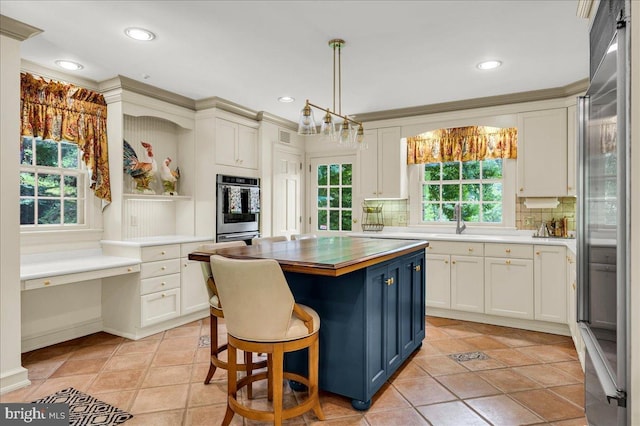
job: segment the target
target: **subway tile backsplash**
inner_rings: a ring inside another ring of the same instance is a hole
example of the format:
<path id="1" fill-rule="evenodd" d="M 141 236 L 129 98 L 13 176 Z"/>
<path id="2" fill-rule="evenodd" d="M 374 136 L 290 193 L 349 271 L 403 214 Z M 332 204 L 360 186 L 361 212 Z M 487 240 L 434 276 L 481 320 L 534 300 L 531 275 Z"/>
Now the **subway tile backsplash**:
<path id="1" fill-rule="evenodd" d="M 567 217 L 569 231 L 575 231 L 575 221 L 576 197 L 560 197 L 559 204 L 555 209 L 529 209 L 524 204 L 525 198 L 516 198 L 516 228 L 519 230 L 534 230 L 538 229 L 542 221 L 546 222 L 552 219 Z M 402 227 L 408 225 L 409 211 L 408 200 L 368 200 L 367 205 L 382 205 L 383 220 L 384 226 Z"/>

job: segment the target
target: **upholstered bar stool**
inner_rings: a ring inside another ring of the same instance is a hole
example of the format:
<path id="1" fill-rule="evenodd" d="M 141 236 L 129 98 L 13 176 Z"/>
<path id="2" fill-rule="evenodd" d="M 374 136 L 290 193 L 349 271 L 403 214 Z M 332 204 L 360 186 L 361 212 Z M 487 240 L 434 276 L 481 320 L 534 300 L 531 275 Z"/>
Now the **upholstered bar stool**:
<path id="1" fill-rule="evenodd" d="M 244 417 L 261 422 L 269 421 L 280 426 L 283 420 L 298 416 L 312 409 L 319 420 L 325 420 L 320 404 L 318 390 L 319 333 L 320 319 L 316 312 L 307 306 L 296 304 L 280 265 L 274 259 L 245 260 L 230 259 L 215 254 L 210 260 L 220 299 L 224 306 L 228 337 L 228 403 L 223 425 L 228 425 L 236 412 Z M 238 390 L 256 381 L 268 379 L 268 398 L 272 401 L 273 411 L 258 410 L 242 404 L 238 396 Z M 268 371 L 249 373 L 238 381 L 237 348 L 246 352 L 268 353 Z M 308 377 L 284 371 L 284 353 L 308 348 Z M 297 381 L 307 386 L 308 396 L 304 401 L 292 407 L 283 408 L 283 383 L 285 379 Z"/>
<path id="2" fill-rule="evenodd" d="M 218 338 L 218 318 L 224 318 L 224 313 L 221 306 L 215 282 L 212 274 L 210 262 L 201 262 L 204 281 L 206 285 L 209 296 L 210 312 L 210 366 L 204 384 L 208 384 L 215 373 L 217 368 L 221 368 L 227 370 L 228 363 L 219 358 L 219 354 L 227 349 L 227 344 L 219 345 Z M 216 254 L 218 249 L 247 246 L 244 241 L 221 242 L 220 243 L 206 244 L 198 247 L 198 251 L 212 254 Z M 247 371 L 247 365 L 250 372 L 254 368 L 262 368 L 266 366 L 266 360 L 253 363 L 251 352 L 244 353 L 245 363 L 238 366 L 238 370 Z M 247 393 L 251 393 L 250 387 Z"/>

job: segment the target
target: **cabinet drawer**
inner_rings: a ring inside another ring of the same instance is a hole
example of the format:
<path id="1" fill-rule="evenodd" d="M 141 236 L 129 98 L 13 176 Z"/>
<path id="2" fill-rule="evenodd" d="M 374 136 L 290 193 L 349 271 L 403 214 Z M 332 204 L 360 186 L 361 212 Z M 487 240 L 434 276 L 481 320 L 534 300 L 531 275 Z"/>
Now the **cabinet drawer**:
<path id="1" fill-rule="evenodd" d="M 165 259 L 177 258 L 180 257 L 180 245 L 163 245 L 161 246 L 157 246 L 143 247 L 141 254 L 141 260 L 144 262 L 157 261 Z"/>
<path id="2" fill-rule="evenodd" d="M 180 247 L 181 252 L 180 257 L 188 257 L 189 254 L 197 250 L 201 245 L 208 244 L 212 244 L 214 240 L 209 240 L 211 241 L 204 241 L 189 243 L 185 243 L 181 244 L 181 249 Z"/>
<path id="3" fill-rule="evenodd" d="M 435 254 L 468 255 L 479 256 L 483 256 L 483 243 L 469 242 L 434 241 L 429 239 L 429 246 L 427 249 L 427 255 L 432 253 Z"/>
<path id="4" fill-rule="evenodd" d="M 150 278 L 142 279 L 140 283 L 140 294 L 143 295 L 159 291 L 172 289 L 180 286 L 180 274 L 172 274 L 170 275 L 166 275 Z"/>
<path id="5" fill-rule="evenodd" d="M 180 272 L 180 261 L 177 257 L 176 259 L 170 259 L 162 261 L 150 262 L 143 263 L 141 266 L 141 279 L 155 277 L 163 275 L 174 274 Z"/>
<path id="6" fill-rule="evenodd" d="M 141 296 L 141 327 L 143 327 L 180 316 L 180 289 L 176 288 L 170 290 L 158 292 Z"/>
<path id="7" fill-rule="evenodd" d="M 533 259 L 533 245 L 523 244 L 499 244 L 489 243 L 485 245 L 485 256 L 490 257 L 514 258 Z"/>

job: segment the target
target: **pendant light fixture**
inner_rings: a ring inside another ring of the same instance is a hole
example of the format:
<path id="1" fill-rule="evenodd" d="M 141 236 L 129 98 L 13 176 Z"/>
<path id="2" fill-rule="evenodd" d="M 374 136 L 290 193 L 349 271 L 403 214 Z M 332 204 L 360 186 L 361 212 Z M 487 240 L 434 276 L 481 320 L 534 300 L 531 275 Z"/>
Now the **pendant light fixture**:
<path id="1" fill-rule="evenodd" d="M 305 105 L 301 111 L 299 121 L 298 130 L 298 134 L 303 135 L 317 135 L 318 131 L 312 108 L 316 108 L 325 112 L 320 128 L 320 134 L 327 137 L 333 142 L 337 142 L 342 146 L 350 148 L 356 148 L 363 149 L 367 147 L 364 141 L 364 131 L 362 123 L 354 120 L 346 115 L 342 115 L 341 106 L 341 51 L 346 42 L 341 39 L 333 39 L 329 41 L 329 45 L 333 50 L 333 109 L 319 107 L 318 105 L 312 103 L 307 99 Z M 336 113 L 336 92 L 338 95 L 338 109 Z M 343 120 L 338 123 L 335 122 L 334 117 Z M 338 85 L 336 91 L 336 72 Z"/>

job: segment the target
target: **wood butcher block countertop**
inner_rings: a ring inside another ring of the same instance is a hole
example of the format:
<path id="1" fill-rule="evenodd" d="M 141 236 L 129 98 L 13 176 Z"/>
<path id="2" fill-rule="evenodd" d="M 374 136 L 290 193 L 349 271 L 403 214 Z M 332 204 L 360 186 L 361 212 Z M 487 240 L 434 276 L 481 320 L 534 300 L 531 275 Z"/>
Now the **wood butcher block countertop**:
<path id="1" fill-rule="evenodd" d="M 385 239 L 350 237 L 318 237 L 320 238 L 296 240 L 238 247 L 219 250 L 218 254 L 227 257 L 239 259 L 274 259 L 278 261 L 283 271 L 328 276 L 338 276 L 392 259 L 428 247 L 428 242 L 420 240 Z M 209 261 L 210 253 L 202 252 L 194 252 L 188 255 L 190 260 Z"/>

